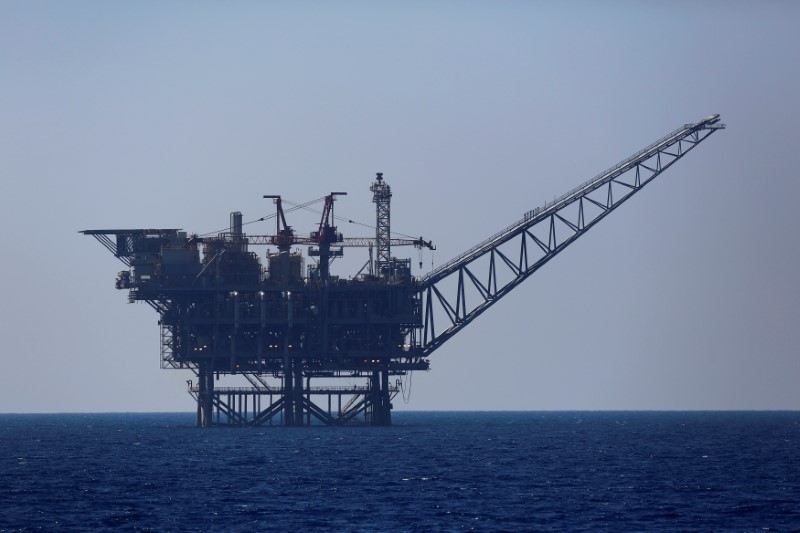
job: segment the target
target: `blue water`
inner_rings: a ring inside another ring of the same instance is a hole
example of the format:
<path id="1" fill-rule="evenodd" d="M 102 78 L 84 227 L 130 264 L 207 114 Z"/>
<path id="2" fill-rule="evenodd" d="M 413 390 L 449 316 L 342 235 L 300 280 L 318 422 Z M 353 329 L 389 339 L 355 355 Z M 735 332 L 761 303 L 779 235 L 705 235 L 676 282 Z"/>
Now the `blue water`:
<path id="1" fill-rule="evenodd" d="M 800 412 L 721 412 L 415 413 L 394 413 L 394 427 L 197 429 L 192 414 L 116 414 L 0 415 L 0 531 L 28 530 L 227 531 L 289 530 L 396 531 L 664 530 L 779 531 L 800 530 Z"/>

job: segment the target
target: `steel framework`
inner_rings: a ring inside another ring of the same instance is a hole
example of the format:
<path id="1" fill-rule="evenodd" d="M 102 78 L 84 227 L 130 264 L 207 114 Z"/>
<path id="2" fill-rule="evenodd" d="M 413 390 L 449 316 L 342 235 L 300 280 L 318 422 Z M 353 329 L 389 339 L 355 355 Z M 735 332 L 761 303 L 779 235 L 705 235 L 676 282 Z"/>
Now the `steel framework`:
<path id="1" fill-rule="evenodd" d="M 144 301 L 160 314 L 161 367 L 192 370 L 196 378 L 188 382 L 189 393 L 197 403 L 197 425 L 308 425 L 391 424 L 392 399 L 401 391 L 402 377 L 415 370 L 427 370 L 432 352 L 718 129 L 725 128 L 716 114 L 702 120 L 683 126 L 551 202 L 528 212 L 518 221 L 421 278 L 412 277 L 410 260 L 391 257 L 391 246 L 411 245 L 433 249 L 432 243 L 423 239 L 390 239 L 390 188 L 379 173 L 371 188 L 376 206 L 376 238 L 345 238 L 333 224 L 336 193 L 326 195 L 319 227 L 307 237 L 298 235 L 287 223 L 280 196 L 265 195 L 276 203 L 276 235 L 245 235 L 241 212 L 232 213 L 228 230 L 211 237 L 191 236 L 177 229 L 133 229 L 87 230 L 81 233 L 93 236 L 128 268 L 117 275 L 116 288 L 128 291 L 129 302 Z M 330 274 L 330 262 L 349 246 L 378 247 L 377 268 L 346 280 Z M 249 385 L 241 387 L 219 386 L 216 382 L 223 375 L 243 375 Z M 276 252 L 267 251 L 265 267 L 249 246 L 275 246 Z M 309 246 L 308 257 L 317 261 L 304 272 L 305 258 L 291 247 Z M 344 379 L 348 385 L 332 385 L 330 381 Z"/>
<path id="2" fill-rule="evenodd" d="M 696 123 L 686 124 L 553 201 L 526 213 L 523 218 L 426 275 L 418 282 L 423 301 L 424 315 L 419 355 L 427 356 L 586 232 L 713 133 L 725 127 L 718 115 L 712 115 Z M 436 326 L 441 320 L 445 324 L 438 332 Z"/>
<path id="3" fill-rule="evenodd" d="M 391 244 L 390 221 L 390 200 L 392 195 L 390 186 L 384 181 L 382 173 L 377 173 L 376 180 L 371 186 L 370 190 L 373 192 L 373 201 L 376 205 L 376 237 L 375 239 L 377 251 L 377 268 L 370 272 L 384 277 L 388 275 L 387 268 L 391 263 Z"/>

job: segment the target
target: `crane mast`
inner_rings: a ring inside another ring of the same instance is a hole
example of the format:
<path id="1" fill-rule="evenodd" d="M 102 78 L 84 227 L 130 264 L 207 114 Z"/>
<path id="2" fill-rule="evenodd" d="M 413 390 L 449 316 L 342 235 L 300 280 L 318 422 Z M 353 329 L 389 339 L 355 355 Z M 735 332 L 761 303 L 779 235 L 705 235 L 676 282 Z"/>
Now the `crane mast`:
<path id="1" fill-rule="evenodd" d="M 432 242 L 422 239 L 392 239 L 390 229 L 391 189 L 379 172 L 370 187 L 376 207 L 375 238 L 344 237 L 335 226 L 334 201 L 345 192 L 327 194 L 318 227 L 307 236 L 298 236 L 286 220 L 280 195 L 265 195 L 276 204 L 275 235 L 246 235 L 241 212 L 231 213 L 229 229 L 214 236 L 189 235 L 178 229 L 114 229 L 82 231 L 95 238 L 127 267 L 116 278 L 116 289 L 128 290 L 128 302 L 145 302 L 159 313 L 162 368 L 190 369 L 197 379 L 189 382 L 189 392 L 197 403 L 197 426 L 228 425 L 310 425 L 391 424 L 392 399 L 402 390 L 402 378 L 415 370 L 428 370 L 432 353 L 535 272 L 724 125 L 716 114 L 684 125 L 552 201 L 525 213 L 519 220 L 423 276 L 411 276 L 411 261 L 390 256 L 392 245 L 434 249 Z M 344 279 L 329 273 L 330 262 L 348 247 L 375 246 L 377 258 L 369 273 Z M 250 385 L 242 387 L 219 386 L 219 376 L 242 375 Z M 320 258 L 304 272 L 304 257 L 292 247 L 308 246 L 308 256 Z M 265 267 L 251 246 L 277 246 L 277 254 L 267 250 Z M 349 385 L 331 385 L 336 379 L 345 379 Z"/>

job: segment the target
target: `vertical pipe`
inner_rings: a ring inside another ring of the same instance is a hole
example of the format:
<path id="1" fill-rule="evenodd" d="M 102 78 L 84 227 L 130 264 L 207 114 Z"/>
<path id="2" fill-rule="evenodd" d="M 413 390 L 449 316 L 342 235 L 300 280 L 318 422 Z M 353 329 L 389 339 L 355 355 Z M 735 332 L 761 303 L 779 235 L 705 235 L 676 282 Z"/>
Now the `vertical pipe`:
<path id="1" fill-rule="evenodd" d="M 237 236 L 241 236 L 243 232 L 243 218 L 242 213 L 237 211 L 230 214 L 230 229 L 233 234 Z"/>
<path id="2" fill-rule="evenodd" d="M 262 372 L 262 364 L 264 352 L 264 333 L 266 325 L 266 300 L 264 291 L 259 291 L 258 294 L 260 302 L 260 326 L 258 338 L 258 371 Z"/>
<path id="3" fill-rule="evenodd" d="M 239 291 L 233 291 L 232 295 L 233 297 L 234 313 L 234 322 L 233 333 L 231 337 L 231 357 L 230 364 L 232 373 L 236 373 L 237 369 L 236 354 L 237 356 L 237 341 L 239 326 L 240 302 Z"/>
<path id="4" fill-rule="evenodd" d="M 389 385 L 389 378 L 388 363 L 381 373 L 382 382 L 381 385 L 381 397 L 382 417 L 381 424 L 386 426 L 391 425 L 391 407 Z"/>
<path id="5" fill-rule="evenodd" d="M 310 377 L 306 377 L 306 403 L 310 405 Z M 306 425 L 311 426 L 311 412 L 310 408 L 306 408 Z"/>
<path id="6" fill-rule="evenodd" d="M 284 294 L 287 306 L 287 327 L 284 339 L 283 351 L 284 353 L 283 361 L 284 371 L 284 389 L 283 393 L 284 401 L 284 425 L 295 425 L 295 412 L 294 375 L 294 365 L 289 353 L 289 345 L 292 327 L 293 315 L 293 309 L 291 292 L 287 290 Z"/>

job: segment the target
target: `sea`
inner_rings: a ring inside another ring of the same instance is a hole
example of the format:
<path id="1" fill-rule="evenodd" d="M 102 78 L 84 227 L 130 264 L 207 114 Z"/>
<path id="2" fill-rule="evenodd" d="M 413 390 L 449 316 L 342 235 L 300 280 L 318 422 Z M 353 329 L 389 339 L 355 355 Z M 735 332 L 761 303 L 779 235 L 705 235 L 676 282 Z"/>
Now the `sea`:
<path id="1" fill-rule="evenodd" d="M 400 412 L 393 413 L 393 427 L 310 427 L 196 428 L 194 413 L 121 414 L 0 414 L 0 531 L 637 531 L 800 531 L 800 412 Z"/>

